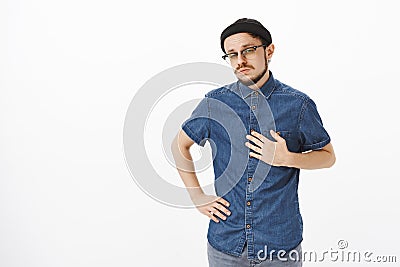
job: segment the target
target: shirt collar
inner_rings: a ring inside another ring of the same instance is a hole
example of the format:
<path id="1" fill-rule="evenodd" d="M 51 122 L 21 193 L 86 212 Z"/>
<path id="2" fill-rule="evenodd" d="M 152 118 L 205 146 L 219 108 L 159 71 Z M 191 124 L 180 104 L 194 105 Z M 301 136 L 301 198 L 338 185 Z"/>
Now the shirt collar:
<path id="1" fill-rule="evenodd" d="M 238 92 L 240 95 L 241 93 L 244 99 L 251 95 L 252 93 L 257 91 L 258 92 L 260 93 L 268 99 L 271 95 L 273 92 L 275 88 L 275 80 L 271 71 L 269 71 L 269 78 L 265 84 L 259 89 L 256 89 L 254 90 L 245 85 L 238 81 L 237 83 L 239 87 L 240 92 Z"/>

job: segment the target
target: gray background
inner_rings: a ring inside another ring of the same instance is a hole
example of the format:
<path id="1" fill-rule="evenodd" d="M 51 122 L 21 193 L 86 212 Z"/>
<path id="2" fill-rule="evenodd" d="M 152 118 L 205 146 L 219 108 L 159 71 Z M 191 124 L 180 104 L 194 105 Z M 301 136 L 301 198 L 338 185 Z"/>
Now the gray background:
<path id="1" fill-rule="evenodd" d="M 376 255 L 400 255 L 398 247 L 400 218 L 398 156 L 400 127 L 398 123 L 399 40 L 397 27 L 400 23 L 396 1 L 210 1 L 192 2 L 166 1 L 145 1 L 138 3 L 131 1 L 28 1 L 0 1 L 0 163 L 0 266 L 206 266 L 206 232 L 208 219 L 193 209 L 185 210 L 166 206 L 151 199 L 135 185 L 124 162 L 122 136 L 125 113 L 136 91 L 148 80 L 159 72 L 179 64 L 201 61 L 220 63 L 219 35 L 224 28 L 239 17 L 257 18 L 271 31 L 276 48 L 271 68 L 276 78 L 305 92 L 315 100 L 336 151 L 338 163 L 330 170 L 302 171 L 299 191 L 301 208 L 305 225 L 303 250 L 322 252 L 336 247 L 339 239 L 347 240 L 350 250 L 371 251 Z M 325 261 L 320 266 L 342 266 L 346 264 Z M 158 166 L 160 172 L 170 172 L 169 167 Z"/>

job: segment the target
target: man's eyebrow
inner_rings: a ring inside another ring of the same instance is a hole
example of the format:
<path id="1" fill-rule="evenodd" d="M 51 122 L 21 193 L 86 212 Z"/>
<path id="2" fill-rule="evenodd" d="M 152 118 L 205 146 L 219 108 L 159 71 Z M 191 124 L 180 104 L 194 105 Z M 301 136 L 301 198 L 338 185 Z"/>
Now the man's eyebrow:
<path id="1" fill-rule="evenodd" d="M 257 46 L 253 43 L 247 43 L 249 44 L 245 44 L 241 46 L 243 48 L 255 46 Z M 227 51 L 228 53 L 233 52 L 234 52 L 234 49 L 231 49 Z"/>

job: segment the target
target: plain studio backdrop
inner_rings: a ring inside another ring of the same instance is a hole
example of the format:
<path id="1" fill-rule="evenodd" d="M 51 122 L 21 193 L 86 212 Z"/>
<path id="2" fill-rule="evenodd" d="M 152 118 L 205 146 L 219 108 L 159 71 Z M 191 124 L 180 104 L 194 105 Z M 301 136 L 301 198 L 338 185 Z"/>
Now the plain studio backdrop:
<path id="1" fill-rule="evenodd" d="M 22 266 L 207 266 L 206 235 L 208 219 L 194 209 L 180 209 L 165 205 L 151 198 L 138 187 L 125 164 L 122 139 L 125 115 L 135 93 L 150 79 L 164 70 L 182 64 L 196 62 L 223 63 L 219 43 L 219 35 L 224 28 L 239 18 L 246 17 L 258 19 L 270 30 L 276 47 L 271 68 L 276 78 L 308 94 L 316 102 L 325 126 L 331 136 L 337 157 L 336 165 L 330 169 L 301 172 L 299 189 L 300 205 L 304 222 L 303 250 L 322 252 L 337 249 L 339 240 L 347 241 L 350 251 L 372 251 L 376 255 L 395 255 L 400 262 L 398 243 L 400 239 L 399 176 L 400 127 L 399 122 L 399 40 L 397 27 L 400 23 L 396 1 L 202 1 L 198 2 L 160 1 L 32 1 L 15 0 L 0 2 L 0 93 L 0 267 Z M 366 263 L 325 262 L 304 264 L 306 266 L 362 266 Z M 177 172 L 174 183 L 182 185 Z M 381 266 L 377 262 L 368 266 Z M 193 89 L 193 97 L 199 94 Z M 387 262 L 385 266 L 396 266 Z"/>

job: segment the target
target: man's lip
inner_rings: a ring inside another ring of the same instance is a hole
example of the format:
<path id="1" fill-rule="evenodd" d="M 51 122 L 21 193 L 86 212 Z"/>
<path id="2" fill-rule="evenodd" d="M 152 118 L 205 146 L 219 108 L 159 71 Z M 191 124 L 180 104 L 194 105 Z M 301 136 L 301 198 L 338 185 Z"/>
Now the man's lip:
<path id="1" fill-rule="evenodd" d="M 248 68 L 244 68 L 242 69 L 241 69 L 238 71 L 242 73 L 247 72 L 251 70 Z"/>

